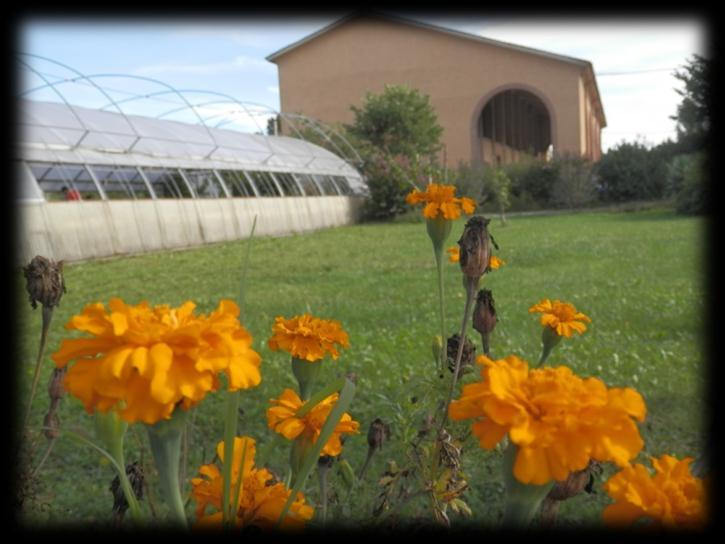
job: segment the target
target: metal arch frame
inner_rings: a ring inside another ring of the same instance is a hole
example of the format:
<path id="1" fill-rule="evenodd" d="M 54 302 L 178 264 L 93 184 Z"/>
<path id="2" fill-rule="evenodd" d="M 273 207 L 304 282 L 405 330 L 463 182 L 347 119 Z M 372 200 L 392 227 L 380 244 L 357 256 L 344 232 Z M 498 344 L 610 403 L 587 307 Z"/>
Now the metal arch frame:
<path id="1" fill-rule="evenodd" d="M 180 98 L 184 105 L 156 116 L 160 118 L 175 112 L 191 109 L 215 146 L 204 158 L 209 159 L 221 146 L 212 133 L 207 122 L 215 116 L 203 118 L 196 108 L 215 103 L 230 102 L 239 106 L 253 121 L 259 130 L 264 134 L 265 130 L 256 119 L 256 112 L 252 113 L 244 104 L 257 106 L 270 113 L 286 120 L 299 138 L 309 145 L 314 145 L 303 137 L 296 122 L 303 122 L 328 141 L 346 162 L 352 162 L 330 136 L 335 136 L 361 161 L 359 154 L 346 138 L 333 129 L 314 119 L 300 114 L 287 114 L 263 104 L 239 100 L 227 94 L 211 91 L 195 89 L 179 89 L 153 78 L 129 74 L 107 73 L 86 75 L 60 62 L 38 55 L 26 53 L 18 53 L 18 61 L 45 83 L 22 92 L 18 96 L 28 95 L 49 87 L 61 100 L 77 121 L 84 133 L 71 149 L 77 148 L 91 131 L 58 87 L 63 84 L 84 82 L 90 85 L 108 99 L 109 103 L 98 109 L 102 111 L 112 106 L 120 113 L 131 130 L 136 140 L 124 151 L 129 154 L 142 138 L 126 112 L 121 108 L 121 104 L 145 98 L 149 98 L 166 94 L 173 94 Z M 94 79 L 111 77 L 135 79 L 155 83 L 166 90 L 143 94 L 136 94 L 124 99 L 116 100 L 99 84 Z M 20 57 L 22 55 L 45 60 L 68 70 L 78 76 L 54 81 Z M 192 104 L 182 93 L 198 93 L 218 96 L 226 99 Z M 261 162 L 265 163 L 276 154 L 268 140 L 263 139 L 271 154 Z M 144 179 L 152 198 L 156 195 L 150 183 Z M 216 129 L 235 120 L 224 120 L 216 124 Z M 313 155 L 304 166 L 308 166 L 318 158 Z M 299 181 L 293 176 L 297 186 L 306 194 L 300 186 Z M 228 193 L 225 183 L 221 182 L 222 188 Z M 321 189 L 318 182 L 313 178 L 316 186 Z M 253 189 L 256 190 L 254 183 L 250 183 Z"/>
<path id="2" fill-rule="evenodd" d="M 153 79 L 140 76 L 117 74 L 110 74 L 116 77 L 129 77 L 148 80 L 162 84 L 170 90 L 132 96 L 122 100 L 122 103 L 130 102 L 144 98 L 151 98 L 172 92 L 180 96 L 186 105 L 160 114 L 155 118 L 159 119 L 166 115 L 187 109 L 192 110 L 200 122 L 211 136 L 216 146 L 212 151 L 203 158 L 210 159 L 214 152 L 221 147 L 213 136 L 207 124 L 195 108 L 211 103 L 219 103 L 223 101 L 206 102 L 197 104 L 191 104 L 181 93 L 191 93 L 206 94 L 224 97 L 226 101 L 234 103 L 242 107 L 247 114 L 253 119 L 260 131 L 264 130 L 257 122 L 244 105 L 244 103 L 233 97 L 219 92 L 196 89 L 177 89 Z M 275 154 L 271 146 L 265 139 L 265 143 L 270 151 L 270 155 L 261 162 L 265 162 Z M 107 108 L 111 104 L 106 104 L 100 110 Z"/>
<path id="3" fill-rule="evenodd" d="M 344 158 L 346 156 L 342 151 L 329 137 L 323 129 L 325 129 L 338 138 L 353 152 L 355 160 L 359 163 L 363 162 L 360 156 L 355 148 L 345 137 L 328 125 L 314 118 L 300 114 L 294 114 L 284 113 L 283 116 L 299 119 L 311 124 L 313 128 L 317 129 L 341 154 Z"/>
<path id="4" fill-rule="evenodd" d="M 77 78 L 63 80 L 59 82 L 52 83 L 26 62 L 19 59 L 18 60 L 37 75 L 58 94 L 80 122 L 86 132 L 84 134 L 72 148 L 76 149 L 86 136 L 91 132 L 76 113 L 60 91 L 57 90 L 56 85 L 79 79 L 86 80 L 115 106 L 131 129 L 136 138 L 127 151 L 129 151 L 140 141 L 141 137 L 133 124 L 114 99 L 101 87 L 92 80 L 90 76 L 86 75 L 71 67 L 49 58 L 34 54 L 26 53 L 18 53 L 18 54 L 40 59 L 58 65 L 78 75 Z M 33 92 L 45 88 L 45 85 L 40 87 L 32 89 L 27 92 Z M 27 93 L 21 93 L 20 96 L 22 96 Z"/>

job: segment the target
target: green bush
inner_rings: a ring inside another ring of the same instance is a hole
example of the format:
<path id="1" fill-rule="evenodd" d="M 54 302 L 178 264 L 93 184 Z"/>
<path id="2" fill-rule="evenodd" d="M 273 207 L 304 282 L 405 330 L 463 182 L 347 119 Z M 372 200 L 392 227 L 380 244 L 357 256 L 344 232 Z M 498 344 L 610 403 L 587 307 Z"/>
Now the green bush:
<path id="1" fill-rule="evenodd" d="M 555 164 L 532 158 L 520 162 L 507 165 L 503 167 L 511 182 L 510 194 L 512 203 L 535 202 L 538 208 L 548 207 L 551 196 L 550 191 L 556 180 L 557 173 Z"/>
<path id="2" fill-rule="evenodd" d="M 363 167 L 369 194 L 364 203 L 362 211 L 364 220 L 373 221 L 387 220 L 405 212 L 409 207 L 405 200 L 406 196 L 411 191 L 412 186 L 403 169 L 397 166 L 393 160 L 378 155 L 368 160 Z"/>
<path id="3" fill-rule="evenodd" d="M 556 159 L 552 165 L 556 175 L 550 190 L 550 204 L 557 208 L 581 208 L 590 205 L 596 198 L 595 181 L 594 181 L 592 164 L 584 158 L 566 155 Z"/>
<path id="4" fill-rule="evenodd" d="M 705 171 L 705 156 L 703 152 L 676 156 L 667 166 L 667 193 L 673 198 L 677 212 L 683 214 L 700 214 L 705 213 L 708 196 Z"/>
<path id="5" fill-rule="evenodd" d="M 624 142 L 609 150 L 603 155 L 596 167 L 596 173 L 598 180 L 598 189 L 602 200 L 609 202 L 619 202 L 633 200 L 649 200 L 662 198 L 665 192 L 666 168 L 665 163 L 659 159 L 659 155 L 640 142 L 629 143 Z"/>

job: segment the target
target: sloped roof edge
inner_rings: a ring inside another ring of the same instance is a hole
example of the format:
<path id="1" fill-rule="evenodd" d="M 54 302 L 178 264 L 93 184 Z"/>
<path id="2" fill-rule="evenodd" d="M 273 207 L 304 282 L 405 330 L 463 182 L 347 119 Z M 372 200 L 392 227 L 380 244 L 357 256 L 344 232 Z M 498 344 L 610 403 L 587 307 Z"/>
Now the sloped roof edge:
<path id="1" fill-rule="evenodd" d="M 587 65 L 589 61 L 558 54 L 484 37 L 478 35 L 447 28 L 418 21 L 397 15 L 375 12 L 354 12 L 339 19 L 311 34 L 265 57 L 268 61 L 273 62 L 280 57 L 325 33 L 355 18 L 366 16 L 390 21 L 444 33 L 465 39 L 476 41 L 490 45 L 506 48 L 525 53 L 544 57 L 581 66 Z"/>

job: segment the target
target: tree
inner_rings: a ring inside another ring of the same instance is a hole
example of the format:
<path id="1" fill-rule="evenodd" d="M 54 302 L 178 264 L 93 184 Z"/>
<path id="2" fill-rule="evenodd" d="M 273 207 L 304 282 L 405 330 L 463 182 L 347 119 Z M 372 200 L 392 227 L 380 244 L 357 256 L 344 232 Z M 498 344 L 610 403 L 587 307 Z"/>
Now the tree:
<path id="1" fill-rule="evenodd" d="M 435 166 L 435 154 L 441 147 L 440 140 L 443 130 L 438 123 L 436 114 L 429 101 L 428 96 L 402 85 L 387 85 L 381 94 L 367 93 L 362 107 L 351 106 L 354 116 L 353 125 L 345 125 L 346 132 L 354 142 L 364 161 L 363 170 L 370 193 L 364 209 L 365 217 L 375 220 L 389 219 L 409 208 L 404 199 L 414 186 L 422 187 L 430 179 L 440 179 L 440 174 Z"/>
<path id="2" fill-rule="evenodd" d="M 709 107 L 711 96 L 711 87 L 710 80 L 712 73 L 712 61 L 699 55 L 694 54 L 682 71 L 675 72 L 675 77 L 684 83 L 684 90 L 676 90 L 683 98 L 677 109 L 677 114 L 671 117 L 677 124 L 678 140 L 686 144 L 690 151 L 703 149 L 710 125 L 710 118 Z"/>
<path id="3" fill-rule="evenodd" d="M 350 133 L 387 155 L 412 158 L 417 155 L 432 157 L 441 147 L 440 140 L 443 130 L 438 123 L 436 114 L 429 101 L 429 97 L 414 89 L 401 85 L 386 85 L 384 91 L 380 94 L 367 93 L 363 107 L 350 106 L 355 116 L 353 124 L 345 126 Z"/>

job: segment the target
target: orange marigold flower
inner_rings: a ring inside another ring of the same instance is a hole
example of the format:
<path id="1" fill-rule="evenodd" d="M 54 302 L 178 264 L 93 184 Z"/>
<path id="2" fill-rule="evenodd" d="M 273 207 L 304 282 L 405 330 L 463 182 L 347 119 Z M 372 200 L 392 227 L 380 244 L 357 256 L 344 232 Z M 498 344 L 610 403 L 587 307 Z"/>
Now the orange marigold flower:
<path id="1" fill-rule="evenodd" d="M 252 337 L 238 321 L 239 307 L 230 300 L 221 300 L 216 310 L 209 315 L 194 315 L 195 304 L 189 301 L 176 308 L 163 305 L 152 307 L 145 301 L 135 306 L 126 304 L 120 298 L 111 298 L 108 312 L 102 303 L 90 304 L 68 321 L 64 328 L 89 333 L 91 338 L 65 339 L 52 357 L 59 369 L 75 361 L 66 374 L 64 385 L 69 392 L 80 399 L 89 413 L 117 408 L 121 418 L 130 423 L 141 421 L 150 425 L 170 417 L 179 402 L 183 409 L 188 409 L 200 402 L 208 392 L 217 390 L 220 385 L 219 373 L 226 373 L 229 391 L 257 386 L 261 381 L 260 367 L 261 358 L 251 347 Z"/>
<path id="2" fill-rule="evenodd" d="M 484 366 L 481 372 L 482 381 L 464 386 L 461 398 L 451 403 L 448 414 L 452 420 L 477 419 L 472 428 L 473 432 L 479 439 L 481 448 L 491 449 L 508 433 L 510 440 L 519 447 L 513 470 L 516 478 L 523 483 L 540 485 L 553 480 L 564 481 L 571 472 L 584 469 L 591 459 L 599 461 L 613 461 L 623 468 L 644 446 L 634 419 L 642 421 L 647 413 L 641 394 L 631 388 L 608 388 L 599 378 L 579 378 L 567 367 L 529 369 L 527 362 L 512 355 L 497 361 L 481 355 L 476 361 Z"/>
<path id="3" fill-rule="evenodd" d="M 586 331 L 585 321 L 591 323 L 591 319 L 583 313 L 577 311 L 575 307 L 569 303 L 556 300 L 543 299 L 543 300 L 529 308 L 530 313 L 538 312 L 543 314 L 540 319 L 541 325 L 551 328 L 559 336 L 571 337 L 574 331 L 580 334 Z"/>
<path id="4" fill-rule="evenodd" d="M 612 525 L 630 525 L 642 517 L 649 518 L 655 525 L 670 528 L 699 527 L 706 521 L 705 508 L 705 492 L 702 479 L 692 476 L 689 467 L 694 458 L 688 457 L 681 460 L 666 454 L 658 459 L 654 457 L 650 458 L 656 473 L 653 477 L 644 465 L 637 463 L 626 467 L 621 471 L 613 475 L 604 485 L 605 490 L 616 502 L 606 507 L 602 515 L 606 523 Z"/>
<path id="5" fill-rule="evenodd" d="M 338 359 L 339 353 L 335 346 L 338 345 L 345 348 L 349 347 L 349 337 L 337 320 L 325 320 L 316 318 L 306 313 L 289 319 L 280 316 L 276 317 L 272 327 L 273 335 L 268 342 L 269 348 L 275 351 L 283 350 L 288 352 L 294 357 L 312 362 L 322 359 L 327 351 L 334 359 Z"/>
<path id="6" fill-rule="evenodd" d="M 492 255 L 489 260 L 489 268 L 490 270 L 494 270 L 498 269 L 503 265 L 507 263 L 494 255 Z"/>
<path id="7" fill-rule="evenodd" d="M 337 402 L 339 395 L 335 393 L 329 396 L 315 406 L 305 415 L 297 418 L 296 413 L 304 404 L 298 395 L 291 389 L 285 389 L 278 399 L 269 399 L 273 406 L 267 410 L 268 427 L 289 440 L 293 440 L 304 433 L 314 442 L 319 437 L 321 429 L 331 410 Z M 321 451 L 321 455 L 336 456 L 340 454 L 342 450 L 340 439 L 340 434 L 359 434 L 359 422 L 353 420 L 349 414 L 344 413 L 340 421 L 335 428 L 332 435 Z"/>
<path id="8" fill-rule="evenodd" d="M 447 249 L 447 253 L 449 254 L 449 261 L 452 263 L 458 263 L 460 260 L 460 248 L 457 246 L 452 246 Z M 494 270 L 498 269 L 507 262 L 493 255 L 489 258 L 489 270 Z"/>
<path id="9" fill-rule="evenodd" d="M 448 247 L 447 252 L 449 255 L 449 261 L 453 263 L 458 263 L 460 260 L 460 249 L 458 246 Z"/>
<path id="10" fill-rule="evenodd" d="M 275 525 L 291 492 L 283 483 L 277 483 L 271 472 L 264 468 L 260 469 L 254 467 L 256 448 L 254 439 L 246 437 L 235 437 L 230 490 L 234 491 L 239 484 L 239 494 L 236 515 L 236 525 L 240 527 L 253 526 L 270 529 Z M 222 472 L 216 463 L 200 466 L 198 477 L 192 478 L 192 496 L 196 503 L 197 527 L 218 527 L 222 524 L 223 480 Z M 314 509 L 305 503 L 304 496 L 300 491 L 281 524 L 281 528 L 296 529 L 301 528 L 313 515 Z M 217 445 L 216 451 L 221 463 L 224 463 L 224 441 Z M 209 505 L 215 512 L 205 513 Z M 242 467 L 243 452 L 245 461 Z"/>
<path id="11" fill-rule="evenodd" d="M 461 208 L 465 214 L 470 214 L 474 212 L 476 205 L 475 201 L 466 197 L 459 198 L 455 197 L 455 186 L 431 183 L 427 187 L 425 193 L 416 189 L 407 195 L 406 202 L 412 205 L 422 203 L 426 203 L 423 213 L 425 218 L 434 219 L 442 216 L 444 219 L 451 220 L 457 219 L 461 214 Z"/>

